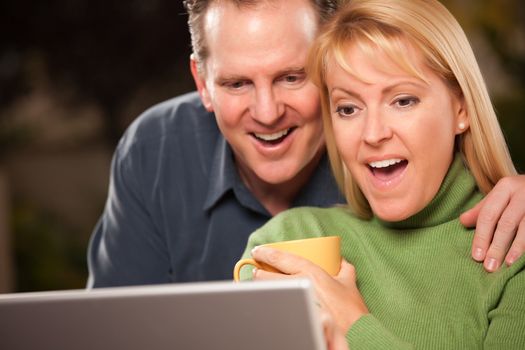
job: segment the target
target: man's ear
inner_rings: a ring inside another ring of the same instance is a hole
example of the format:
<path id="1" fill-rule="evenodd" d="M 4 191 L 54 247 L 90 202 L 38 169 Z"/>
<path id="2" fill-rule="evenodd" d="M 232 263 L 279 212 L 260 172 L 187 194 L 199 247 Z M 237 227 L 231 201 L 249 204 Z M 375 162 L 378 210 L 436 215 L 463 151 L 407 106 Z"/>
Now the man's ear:
<path id="1" fill-rule="evenodd" d="M 212 105 L 209 91 L 206 85 L 205 77 L 199 72 L 198 68 L 198 64 L 193 55 L 193 53 L 190 57 L 190 69 L 195 83 L 203 104 L 209 112 L 213 112 L 213 108 Z"/>

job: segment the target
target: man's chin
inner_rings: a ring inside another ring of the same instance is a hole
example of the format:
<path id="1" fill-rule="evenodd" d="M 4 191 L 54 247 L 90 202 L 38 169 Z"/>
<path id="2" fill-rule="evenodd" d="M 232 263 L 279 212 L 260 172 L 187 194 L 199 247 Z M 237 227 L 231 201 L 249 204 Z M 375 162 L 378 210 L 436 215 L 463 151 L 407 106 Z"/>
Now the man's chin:
<path id="1" fill-rule="evenodd" d="M 256 171 L 255 173 L 257 177 L 260 181 L 270 185 L 274 185 L 276 186 L 281 185 L 292 182 L 295 180 L 300 172 L 298 169 L 291 169 L 285 165 L 273 165 L 273 169 Z"/>

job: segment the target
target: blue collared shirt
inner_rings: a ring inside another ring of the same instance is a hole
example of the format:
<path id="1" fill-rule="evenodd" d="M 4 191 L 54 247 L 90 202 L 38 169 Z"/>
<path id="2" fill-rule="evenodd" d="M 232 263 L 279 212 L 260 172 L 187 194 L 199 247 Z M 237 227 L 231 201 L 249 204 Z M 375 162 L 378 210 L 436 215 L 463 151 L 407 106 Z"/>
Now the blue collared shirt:
<path id="1" fill-rule="evenodd" d="M 231 279 L 233 267 L 242 254 L 250 234 L 272 217 L 241 181 L 235 166 L 232 151 L 217 127 L 214 115 L 204 109 L 197 93 L 190 93 L 154 106 L 134 121 L 120 141 L 113 157 L 108 197 L 104 211 L 92 235 L 88 255 L 90 276 L 88 287 L 150 284 Z M 335 184 L 325 155 L 308 183 L 294 200 L 292 206 L 316 206 L 325 207 L 344 202 Z"/>

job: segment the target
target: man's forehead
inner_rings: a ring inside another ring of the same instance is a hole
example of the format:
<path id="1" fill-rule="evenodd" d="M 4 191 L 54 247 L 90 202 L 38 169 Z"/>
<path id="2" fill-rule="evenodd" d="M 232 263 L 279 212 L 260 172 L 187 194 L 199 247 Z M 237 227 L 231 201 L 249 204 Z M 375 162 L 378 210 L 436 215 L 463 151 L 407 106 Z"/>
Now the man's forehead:
<path id="1" fill-rule="evenodd" d="M 234 16 L 245 16 L 248 11 L 279 11 L 283 5 L 300 7 L 304 8 L 305 6 L 311 10 L 317 23 L 317 15 L 311 0 L 231 0 L 215 0 L 211 2 L 206 11 L 204 21 L 204 28 L 206 31 L 211 30 L 215 27 L 225 18 L 225 14 L 227 13 Z"/>
<path id="2" fill-rule="evenodd" d="M 223 7 L 229 5 L 233 6 L 240 10 L 255 9 L 266 6 L 273 6 L 274 8 L 278 8 L 280 3 L 292 2 L 295 0 L 210 0 L 208 8 L 211 8 L 212 6 Z M 299 2 L 309 3 L 313 0 L 299 0 Z"/>
<path id="3" fill-rule="evenodd" d="M 304 67 L 307 52 L 316 34 L 318 26 L 317 18 L 309 0 L 287 0 L 285 1 L 271 1 L 272 5 L 240 9 L 230 1 L 221 1 L 211 8 L 207 14 L 205 29 L 205 37 L 207 42 L 208 54 L 204 62 L 208 68 L 213 67 L 214 75 L 220 72 L 229 73 L 238 73 L 244 70 L 249 71 L 251 76 L 256 68 L 262 66 L 268 69 L 272 74 L 276 71 L 286 70 L 290 67 Z"/>

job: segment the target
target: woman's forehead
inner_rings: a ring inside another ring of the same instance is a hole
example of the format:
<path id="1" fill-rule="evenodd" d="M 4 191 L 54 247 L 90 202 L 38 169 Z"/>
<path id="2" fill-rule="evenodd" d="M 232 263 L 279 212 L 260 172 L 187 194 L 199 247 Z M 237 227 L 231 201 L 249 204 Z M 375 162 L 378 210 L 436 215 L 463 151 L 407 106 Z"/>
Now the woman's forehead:
<path id="1" fill-rule="evenodd" d="M 358 56 L 367 64 L 371 64 L 375 69 L 386 74 L 393 75 L 408 75 L 419 79 L 423 81 L 427 81 L 425 72 L 428 68 L 425 63 L 425 59 L 423 53 L 408 40 L 401 37 L 397 42 L 384 44 L 380 41 L 376 42 L 369 39 L 355 39 L 342 45 L 334 45 L 331 51 L 328 55 L 327 66 L 328 70 L 333 63 L 337 65 L 347 72 L 363 82 L 367 82 L 367 77 L 362 74 L 359 69 L 352 64 L 352 59 Z"/>

